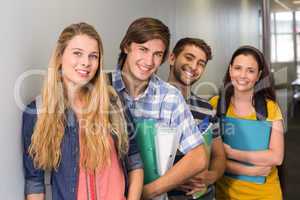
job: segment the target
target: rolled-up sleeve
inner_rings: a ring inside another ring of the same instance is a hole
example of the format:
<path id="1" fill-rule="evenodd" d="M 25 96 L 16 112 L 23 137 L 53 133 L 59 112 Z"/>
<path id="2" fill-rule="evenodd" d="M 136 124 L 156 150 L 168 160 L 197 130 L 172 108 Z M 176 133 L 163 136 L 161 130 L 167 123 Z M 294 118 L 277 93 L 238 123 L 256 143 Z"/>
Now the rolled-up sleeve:
<path id="1" fill-rule="evenodd" d="M 183 97 L 178 91 L 177 95 L 171 96 L 170 95 L 168 99 L 165 100 L 173 103 L 173 109 L 172 118 L 171 120 L 173 125 L 172 126 L 177 128 L 180 132 L 180 141 L 179 148 L 178 148 L 181 153 L 186 154 L 194 148 L 198 146 L 203 144 L 203 137 L 196 124 L 192 115 L 192 114 Z"/>
<path id="2" fill-rule="evenodd" d="M 29 104 L 23 113 L 22 118 L 22 131 L 23 153 L 23 164 L 25 180 L 25 195 L 32 194 L 44 193 L 45 191 L 44 176 L 44 171 L 39 169 L 36 169 L 34 166 L 33 161 L 28 152 L 29 147 L 31 142 L 31 138 L 34 128 L 35 123 L 37 118 L 35 106 L 35 102 L 31 102 L 33 103 Z"/>
<path id="3" fill-rule="evenodd" d="M 127 123 L 127 129 L 129 141 L 129 147 L 127 159 L 127 165 L 126 167 L 128 172 L 136 169 L 140 169 L 143 168 L 143 163 L 142 159 L 140 155 L 140 151 L 136 140 L 136 131 L 130 111 L 126 108 L 125 109 L 125 116 Z"/>
<path id="4" fill-rule="evenodd" d="M 127 170 L 130 171 L 137 169 L 142 169 L 143 167 L 143 162 L 141 158 L 137 143 L 135 139 L 136 138 L 130 138 L 129 152 L 128 153 Z"/>

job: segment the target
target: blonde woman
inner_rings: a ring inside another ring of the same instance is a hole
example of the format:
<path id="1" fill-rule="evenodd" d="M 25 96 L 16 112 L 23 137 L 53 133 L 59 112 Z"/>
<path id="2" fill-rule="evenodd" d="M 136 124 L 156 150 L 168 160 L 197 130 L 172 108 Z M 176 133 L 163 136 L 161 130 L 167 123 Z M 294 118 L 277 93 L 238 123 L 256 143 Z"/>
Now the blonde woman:
<path id="1" fill-rule="evenodd" d="M 140 199 L 143 181 L 142 163 L 134 139 L 129 141 L 127 124 L 122 112 L 122 106 L 117 94 L 107 83 L 105 75 L 102 70 L 103 56 L 103 48 L 101 39 L 97 32 L 91 25 L 84 23 L 78 23 L 66 27 L 59 37 L 56 47 L 50 60 L 48 71 L 41 94 L 41 103 L 34 101 L 29 104 L 23 114 L 22 134 L 24 149 L 23 155 L 25 176 L 25 191 L 26 199 L 31 200 L 45 199 L 44 170 L 51 170 L 52 199 L 57 200 L 88 200 L 111 199 L 115 200 L 134 199 Z"/>

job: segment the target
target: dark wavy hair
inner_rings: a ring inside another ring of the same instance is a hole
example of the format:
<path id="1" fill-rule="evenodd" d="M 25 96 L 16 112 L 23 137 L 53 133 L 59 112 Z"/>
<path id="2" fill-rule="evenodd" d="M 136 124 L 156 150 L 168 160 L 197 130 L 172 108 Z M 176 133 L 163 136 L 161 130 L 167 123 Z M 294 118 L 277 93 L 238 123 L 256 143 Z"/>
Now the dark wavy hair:
<path id="1" fill-rule="evenodd" d="M 255 83 L 254 93 L 252 101 L 253 106 L 257 109 L 257 104 L 268 99 L 276 101 L 276 97 L 275 93 L 273 77 L 270 71 L 269 65 L 264 56 L 262 52 L 255 47 L 246 45 L 247 46 L 242 46 L 237 49 L 233 54 L 230 61 L 228 68 L 223 81 L 223 85 L 220 91 L 220 106 L 218 106 L 218 114 L 225 114 L 227 111 L 230 104 L 231 97 L 234 95 L 234 90 L 229 73 L 230 65 L 232 65 L 236 57 L 240 55 L 249 55 L 253 57 L 256 61 L 258 65 L 259 69 L 261 73 L 259 80 Z"/>

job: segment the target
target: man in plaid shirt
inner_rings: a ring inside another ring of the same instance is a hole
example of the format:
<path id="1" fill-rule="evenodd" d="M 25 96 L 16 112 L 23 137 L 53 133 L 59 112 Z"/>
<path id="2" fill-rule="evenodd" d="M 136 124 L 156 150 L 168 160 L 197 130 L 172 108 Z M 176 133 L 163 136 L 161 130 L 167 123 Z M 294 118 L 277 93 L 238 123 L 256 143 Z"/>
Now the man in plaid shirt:
<path id="1" fill-rule="evenodd" d="M 183 98 L 179 90 L 167 83 L 161 80 L 155 73 L 160 65 L 164 62 L 168 54 L 170 35 L 168 27 L 158 20 L 151 18 L 139 18 L 130 25 L 120 45 L 121 52 L 119 57 L 117 70 L 113 73 L 112 79 L 112 83 L 114 87 L 123 97 L 132 115 L 135 119 L 142 118 L 153 119 L 171 127 L 177 128 L 181 134 L 179 147 L 178 148 L 185 156 L 161 177 L 150 183 L 145 185 L 143 189 L 143 199 L 151 199 L 159 195 L 177 187 L 193 176 L 202 171 L 207 167 L 207 158 L 203 144 L 203 139 L 193 119 L 192 115 Z"/>

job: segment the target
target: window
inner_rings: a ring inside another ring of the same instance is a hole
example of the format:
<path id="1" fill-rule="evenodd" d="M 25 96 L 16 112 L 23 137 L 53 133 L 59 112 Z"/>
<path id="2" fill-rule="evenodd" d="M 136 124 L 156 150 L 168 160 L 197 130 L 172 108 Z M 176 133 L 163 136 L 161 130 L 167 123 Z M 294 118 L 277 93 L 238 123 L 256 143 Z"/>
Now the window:
<path id="1" fill-rule="evenodd" d="M 293 62 L 294 60 L 294 52 L 293 31 L 293 13 L 291 12 L 279 12 L 275 13 L 271 13 L 271 61 L 274 62 Z M 300 25 L 300 20 L 299 23 Z"/>
<path id="2" fill-rule="evenodd" d="M 295 29 L 297 49 L 297 78 L 300 78 L 300 66 L 298 62 L 300 61 L 300 11 L 296 11 L 295 14 L 296 25 Z"/>

